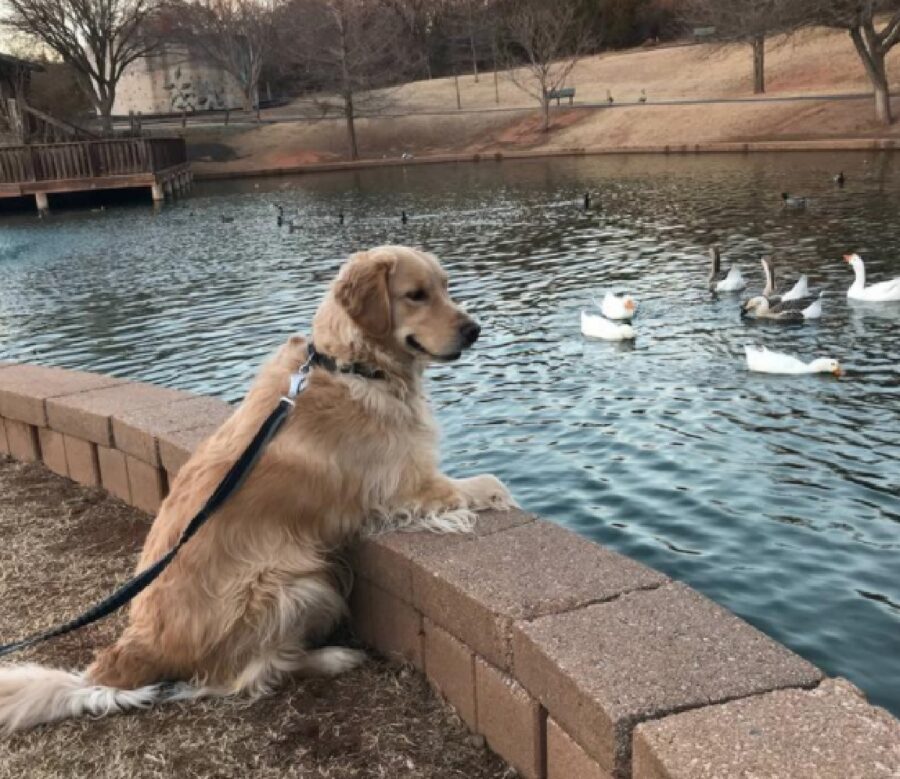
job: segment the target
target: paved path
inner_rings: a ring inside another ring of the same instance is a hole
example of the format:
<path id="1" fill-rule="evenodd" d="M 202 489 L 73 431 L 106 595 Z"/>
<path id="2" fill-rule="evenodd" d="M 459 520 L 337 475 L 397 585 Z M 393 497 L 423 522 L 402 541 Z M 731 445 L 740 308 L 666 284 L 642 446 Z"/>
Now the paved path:
<path id="1" fill-rule="evenodd" d="M 801 102 L 873 100 L 873 93 L 839 93 L 831 94 L 786 95 L 767 96 L 648 100 L 643 104 L 636 101 L 617 101 L 612 104 L 605 102 L 577 102 L 571 106 L 565 103 L 558 109 L 579 110 L 611 110 L 641 106 L 649 109 L 654 107 L 703 105 L 785 103 Z M 280 113 L 281 109 L 268 109 L 263 111 L 259 122 L 254 116 L 235 111 L 230 116 L 228 126 L 255 126 L 259 124 L 298 123 L 310 123 L 343 118 L 337 111 L 327 115 L 293 112 Z M 515 106 L 469 109 L 402 111 L 373 114 L 357 113 L 356 118 L 392 118 L 489 114 L 515 113 L 535 110 L 535 104 L 524 104 Z M 197 128 L 225 126 L 225 114 L 221 111 L 199 114 L 187 114 L 185 123 Z M 147 128 L 181 126 L 181 117 L 143 118 L 142 125 Z M 120 120 L 115 123 L 116 128 L 127 128 L 129 122 Z M 891 97 L 900 97 L 900 93 L 894 93 Z"/>

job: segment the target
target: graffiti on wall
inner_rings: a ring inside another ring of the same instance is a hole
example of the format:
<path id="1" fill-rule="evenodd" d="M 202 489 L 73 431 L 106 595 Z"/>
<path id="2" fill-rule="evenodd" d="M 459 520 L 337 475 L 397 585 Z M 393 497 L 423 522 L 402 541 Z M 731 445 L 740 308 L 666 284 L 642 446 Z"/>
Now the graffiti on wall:
<path id="1" fill-rule="evenodd" d="M 175 112 L 191 112 L 209 110 L 223 110 L 228 107 L 224 94 L 224 87 L 214 84 L 208 79 L 192 77 L 190 73 L 183 73 L 181 66 L 176 66 L 173 72 L 167 76 L 164 88 L 169 94 L 170 111 Z"/>

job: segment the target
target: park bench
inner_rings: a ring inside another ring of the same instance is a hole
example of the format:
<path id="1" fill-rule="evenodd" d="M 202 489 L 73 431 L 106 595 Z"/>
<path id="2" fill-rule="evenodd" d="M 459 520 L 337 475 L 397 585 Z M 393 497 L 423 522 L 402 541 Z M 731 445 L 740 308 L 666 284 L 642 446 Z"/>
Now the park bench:
<path id="1" fill-rule="evenodd" d="M 699 27 L 693 29 L 693 37 L 696 43 L 713 37 L 716 33 L 716 27 Z"/>
<path id="2" fill-rule="evenodd" d="M 554 89 L 548 90 L 547 97 L 548 101 L 551 100 L 556 99 L 558 105 L 560 105 L 560 100 L 563 98 L 568 98 L 571 106 L 573 102 L 575 94 L 575 87 L 564 87 L 566 88 Z"/>

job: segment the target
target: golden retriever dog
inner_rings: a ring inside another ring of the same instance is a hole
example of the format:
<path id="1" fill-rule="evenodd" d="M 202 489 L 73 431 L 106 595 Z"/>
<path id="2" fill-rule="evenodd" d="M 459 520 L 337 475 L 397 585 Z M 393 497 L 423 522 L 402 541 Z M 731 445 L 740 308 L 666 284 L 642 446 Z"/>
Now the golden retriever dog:
<path id="1" fill-rule="evenodd" d="M 115 645 L 101 650 L 85 673 L 72 673 L 31 664 L 0 667 L 0 727 L 9 732 L 60 718 L 113 713 L 166 700 L 212 694 L 265 695 L 290 674 L 336 675 L 362 662 L 363 653 L 342 647 L 309 648 L 327 636 L 347 610 L 329 555 L 375 520 L 448 531 L 470 531 L 476 510 L 513 506 L 509 491 L 490 474 L 454 480 L 438 470 L 437 432 L 422 385 L 424 368 L 432 361 L 455 361 L 479 336 L 479 327 L 449 296 L 447 275 L 433 255 L 405 247 L 387 246 L 353 255 L 334 281 L 315 315 L 312 336 L 316 351 L 334 361 L 312 366 L 306 390 L 246 481 L 183 548 L 168 569 L 131 604 L 129 624 Z M 287 391 L 290 377 L 307 360 L 307 341 L 295 335 L 264 366 L 235 414 L 183 465 L 150 530 L 137 569 L 143 569 L 166 553 Z"/>

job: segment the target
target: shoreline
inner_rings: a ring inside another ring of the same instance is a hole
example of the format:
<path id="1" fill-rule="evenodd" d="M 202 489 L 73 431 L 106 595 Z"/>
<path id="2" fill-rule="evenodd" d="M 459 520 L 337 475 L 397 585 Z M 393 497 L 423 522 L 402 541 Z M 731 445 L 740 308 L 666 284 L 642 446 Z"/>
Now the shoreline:
<path id="1" fill-rule="evenodd" d="M 634 155 L 742 154 L 772 152 L 900 151 L 900 140 L 892 138 L 856 138 L 849 139 L 725 142 L 606 147 L 602 146 L 512 151 L 504 150 L 468 153 L 435 154 L 409 159 L 392 158 L 386 159 L 371 158 L 352 161 L 333 161 L 290 166 L 262 167 L 246 169 L 198 169 L 192 162 L 194 181 L 215 181 L 235 179 L 285 176 L 381 168 L 459 163 L 501 162 L 507 160 L 517 160 L 568 157 Z"/>

